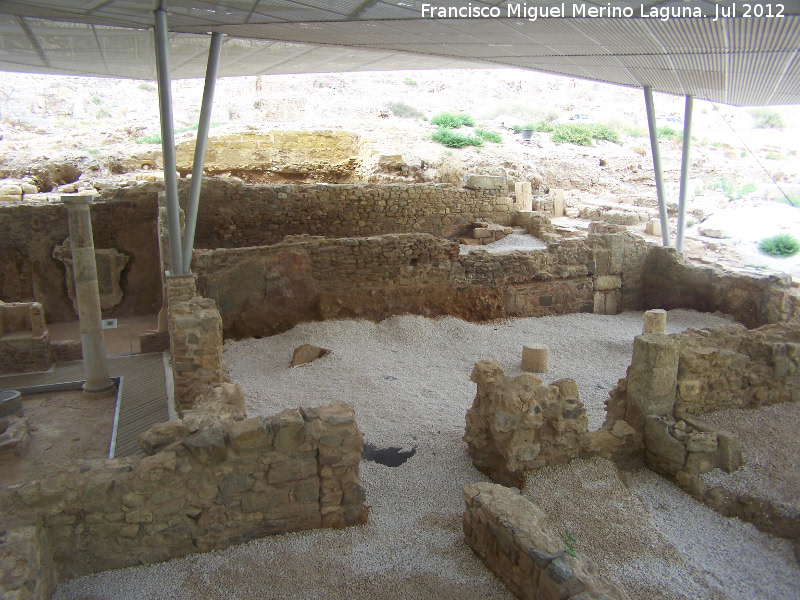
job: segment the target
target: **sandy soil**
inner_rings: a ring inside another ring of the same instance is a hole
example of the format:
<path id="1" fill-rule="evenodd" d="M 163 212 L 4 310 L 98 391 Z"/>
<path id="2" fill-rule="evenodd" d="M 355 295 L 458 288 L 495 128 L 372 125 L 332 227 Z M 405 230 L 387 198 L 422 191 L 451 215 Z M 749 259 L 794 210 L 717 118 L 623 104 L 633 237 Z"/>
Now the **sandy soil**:
<path id="1" fill-rule="evenodd" d="M 60 466 L 77 459 L 108 458 L 116 404 L 116 392 L 89 398 L 79 390 L 26 395 L 22 396 L 24 416 L 28 419 L 31 430 L 31 445 L 24 459 L 0 464 L 0 485 L 5 486 L 16 482 L 42 478 L 56 471 Z"/>

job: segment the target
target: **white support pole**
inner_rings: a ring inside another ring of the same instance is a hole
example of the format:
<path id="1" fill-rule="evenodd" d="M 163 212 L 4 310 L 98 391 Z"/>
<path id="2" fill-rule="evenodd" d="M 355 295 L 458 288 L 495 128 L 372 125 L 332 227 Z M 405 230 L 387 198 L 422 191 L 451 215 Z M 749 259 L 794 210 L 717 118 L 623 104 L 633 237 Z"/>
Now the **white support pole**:
<path id="1" fill-rule="evenodd" d="M 676 242 L 676 247 L 677 251 L 682 253 L 684 248 L 684 243 L 686 206 L 688 191 L 688 174 L 690 167 L 690 156 L 693 102 L 693 95 L 687 95 L 685 99 L 684 125 L 682 145 L 682 158 L 681 165 L 679 207 Z"/>
<path id="2" fill-rule="evenodd" d="M 645 86 L 644 91 L 652 155 L 653 161 L 656 187 L 662 231 L 662 241 L 664 247 L 670 247 L 670 238 L 668 216 L 665 197 L 663 181 L 663 173 L 660 154 L 652 90 L 650 86 Z"/>

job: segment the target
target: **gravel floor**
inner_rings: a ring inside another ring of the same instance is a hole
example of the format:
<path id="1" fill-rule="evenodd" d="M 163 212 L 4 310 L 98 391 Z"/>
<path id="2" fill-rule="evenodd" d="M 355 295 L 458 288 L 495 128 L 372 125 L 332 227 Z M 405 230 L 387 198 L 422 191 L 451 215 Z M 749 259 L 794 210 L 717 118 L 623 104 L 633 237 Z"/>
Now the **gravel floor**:
<path id="1" fill-rule="evenodd" d="M 475 360 L 493 358 L 503 363 L 507 374 L 518 374 L 521 348 L 524 343 L 546 343 L 550 349 L 550 367 L 543 380 L 571 377 L 577 380 L 593 429 L 603 422 L 603 402 L 630 362 L 633 337 L 641 332 L 642 312 L 611 316 L 581 314 L 475 325 L 451 318 L 433 320 L 406 315 L 381 322 L 343 321 L 304 324 L 276 337 L 228 343 L 224 354 L 233 378 L 244 386 L 250 415 L 268 415 L 288 407 L 316 405 L 336 400 L 351 402 L 366 440 L 378 446 L 416 447 L 416 454 L 397 469 L 363 461 L 362 478 L 372 510 L 368 525 L 341 531 L 321 530 L 259 540 L 220 552 L 192 556 L 163 564 L 104 573 L 60 585 L 53 597 L 59 600 L 198 598 L 408 599 L 423 598 L 512 599 L 511 595 L 465 545 L 460 527 L 462 485 L 486 479 L 472 467 L 462 441 L 465 413 L 476 393 L 468 378 Z M 598 563 L 636 599 L 750 600 L 760 598 L 795 600 L 800 596 L 800 570 L 789 541 L 773 539 L 749 525 L 720 517 L 650 472 L 627 474 L 627 488 L 607 461 L 592 460 L 532 474 L 526 491 L 544 506 L 558 528 L 568 528 L 578 540 L 577 549 Z M 668 313 L 668 332 L 720 324 L 722 317 L 679 310 Z M 308 342 L 331 349 L 332 353 L 308 365 L 288 370 L 293 348 Z"/>
<path id="2" fill-rule="evenodd" d="M 460 255 L 468 254 L 477 250 L 484 250 L 492 254 L 505 253 L 517 250 L 529 251 L 532 250 L 547 250 L 547 245 L 543 241 L 527 233 L 525 233 L 523 229 L 519 229 L 498 241 L 483 245 L 473 246 L 465 244 L 461 244 L 459 248 Z"/>

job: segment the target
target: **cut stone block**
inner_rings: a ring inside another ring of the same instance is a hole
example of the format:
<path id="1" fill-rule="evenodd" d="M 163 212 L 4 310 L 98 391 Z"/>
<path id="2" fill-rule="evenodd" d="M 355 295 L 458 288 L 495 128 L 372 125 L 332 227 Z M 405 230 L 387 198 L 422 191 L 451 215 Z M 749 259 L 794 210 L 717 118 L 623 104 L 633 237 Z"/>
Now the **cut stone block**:
<path id="1" fill-rule="evenodd" d="M 662 230 L 661 223 L 660 219 L 655 219 L 647 222 L 645 229 L 646 234 L 657 236 L 662 236 Z"/>
<path id="2" fill-rule="evenodd" d="M 548 367 L 549 351 L 548 347 L 544 345 L 523 346 L 521 366 L 522 370 L 535 373 L 542 373 L 546 372 Z"/>
<path id="3" fill-rule="evenodd" d="M 507 190 L 507 181 L 505 177 L 499 176 L 476 175 L 468 174 L 464 176 L 462 187 L 469 189 L 474 189 L 478 190 L 485 189 L 490 189 Z"/>
<path id="4" fill-rule="evenodd" d="M 330 350 L 308 344 L 304 344 L 294 350 L 293 356 L 290 367 L 296 367 L 310 362 L 330 353 Z"/>
<path id="5" fill-rule="evenodd" d="M 662 309 L 654 309 L 645 311 L 643 325 L 643 334 L 651 334 L 649 333 L 664 334 L 666 331 L 666 311 Z"/>
<path id="6" fill-rule="evenodd" d="M 515 184 L 516 202 L 520 211 L 532 211 L 532 205 L 533 199 L 531 182 L 516 182 Z"/>
<path id="7" fill-rule="evenodd" d="M 565 202 L 564 191 L 561 189 L 552 189 L 554 217 L 561 217 L 565 215 Z"/>

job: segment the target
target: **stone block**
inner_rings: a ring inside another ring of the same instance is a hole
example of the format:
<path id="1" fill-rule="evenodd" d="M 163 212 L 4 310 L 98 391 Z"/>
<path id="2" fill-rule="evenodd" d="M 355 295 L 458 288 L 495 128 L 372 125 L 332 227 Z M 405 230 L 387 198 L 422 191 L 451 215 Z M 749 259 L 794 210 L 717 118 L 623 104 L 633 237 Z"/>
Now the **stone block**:
<path id="1" fill-rule="evenodd" d="M 701 432 L 695 431 L 688 434 L 688 438 L 686 443 L 686 447 L 689 452 L 710 453 L 716 452 L 718 444 L 717 439 L 717 434 L 712 432 Z"/>
<path id="2" fill-rule="evenodd" d="M 645 226 L 645 234 L 661 237 L 662 235 L 662 228 L 660 219 L 652 219 L 647 222 Z"/>
<path id="3" fill-rule="evenodd" d="M 643 334 L 635 338 L 631 367 L 629 367 L 627 381 L 627 392 L 629 399 L 633 401 L 641 416 L 672 414 L 677 390 L 677 378 L 680 346 L 678 342 L 664 335 L 652 334 Z"/>
<path id="4" fill-rule="evenodd" d="M 556 218 L 564 216 L 566 207 L 565 202 L 564 190 L 555 188 L 553 188 L 550 190 L 553 200 L 553 213 Z"/>
<path id="5" fill-rule="evenodd" d="M 602 275 L 594 277 L 594 291 L 607 291 L 620 289 L 622 285 L 621 278 L 619 275 Z"/>
<path id="6" fill-rule="evenodd" d="M 330 353 L 330 350 L 319 347 L 309 344 L 304 344 L 294 349 L 293 356 L 289 367 L 296 367 L 313 361 Z"/>
<path id="7" fill-rule="evenodd" d="M 305 442 L 305 422 L 299 410 L 295 410 L 287 409 L 273 416 L 268 419 L 268 425 L 273 437 L 275 451 L 288 453 L 294 451 Z"/>
<path id="8" fill-rule="evenodd" d="M 739 468 L 742 464 L 742 448 L 740 438 L 734 434 L 724 431 L 717 431 L 718 454 L 717 455 L 717 466 L 726 472 L 730 473 Z"/>
<path id="9" fill-rule="evenodd" d="M 669 434 L 669 422 L 657 415 L 648 415 L 645 420 L 645 445 L 647 450 L 653 454 L 681 466 L 685 464 L 687 454 L 685 446 Z"/>
<path id="10" fill-rule="evenodd" d="M 234 423 L 229 432 L 230 439 L 232 448 L 239 452 L 251 450 L 261 452 L 272 449 L 273 433 L 266 422 L 265 418 L 257 417 Z"/>
<path id="11" fill-rule="evenodd" d="M 227 451 L 225 443 L 225 436 L 221 427 L 217 426 L 213 426 L 202 430 L 184 439 L 182 443 L 189 451 L 193 458 L 199 462 L 205 464 L 215 464 L 224 460 L 227 456 Z"/>
<path id="12" fill-rule="evenodd" d="M 643 325 L 643 334 L 664 334 L 666 331 L 666 320 L 667 314 L 665 310 L 659 309 L 645 311 Z"/>
<path id="13" fill-rule="evenodd" d="M 548 367 L 549 351 L 547 345 L 532 345 L 523 347 L 521 366 L 522 370 L 535 373 L 545 373 Z"/>
<path id="14" fill-rule="evenodd" d="M 533 199 L 531 183 L 527 181 L 515 182 L 515 193 L 518 210 L 523 211 L 531 211 Z"/>
<path id="15" fill-rule="evenodd" d="M 469 174 L 465 175 L 461 187 L 474 190 L 501 190 L 504 194 L 508 187 L 507 178 L 500 176 L 493 176 Z"/>
<path id="16" fill-rule="evenodd" d="M 140 446 L 145 454 L 152 455 L 169 445 L 186 437 L 189 433 L 182 420 L 173 420 L 156 424 L 146 431 L 138 434 L 137 439 Z"/>

